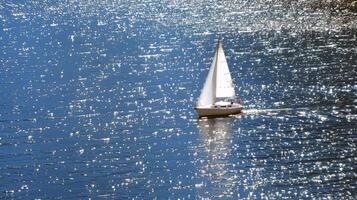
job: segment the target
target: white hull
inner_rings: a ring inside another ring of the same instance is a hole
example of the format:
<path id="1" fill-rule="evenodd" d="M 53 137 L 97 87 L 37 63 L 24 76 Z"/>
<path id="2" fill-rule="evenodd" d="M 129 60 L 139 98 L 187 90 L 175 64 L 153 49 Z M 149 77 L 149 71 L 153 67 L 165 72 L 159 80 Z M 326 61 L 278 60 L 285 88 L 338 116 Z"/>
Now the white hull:
<path id="1" fill-rule="evenodd" d="M 221 108 L 223 107 L 213 108 L 215 107 L 209 108 L 198 108 L 196 107 L 195 109 L 199 116 L 200 117 L 207 117 L 222 116 L 226 116 L 234 114 L 237 114 L 241 112 L 243 108 L 242 106 L 236 106 L 232 107 L 227 107 Z"/>

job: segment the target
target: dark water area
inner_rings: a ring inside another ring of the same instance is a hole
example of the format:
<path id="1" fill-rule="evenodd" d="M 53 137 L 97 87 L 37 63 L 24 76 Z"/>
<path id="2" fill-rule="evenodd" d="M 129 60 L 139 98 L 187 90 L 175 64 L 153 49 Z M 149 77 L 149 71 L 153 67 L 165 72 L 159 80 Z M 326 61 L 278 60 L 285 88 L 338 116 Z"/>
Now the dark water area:
<path id="1" fill-rule="evenodd" d="M 0 199 L 246 199 L 319 198 L 352 199 L 357 197 L 357 119 L 357 34 L 356 30 L 341 27 L 323 13 L 286 9 L 276 2 L 255 1 L 142 1 L 133 3 L 128 1 L 83 1 L 79 0 L 41 1 L 7 1 L 0 4 Z M 245 111 L 241 114 L 227 118 L 199 119 L 193 109 L 213 58 L 215 40 L 219 34 L 223 37 L 225 51 L 237 92 L 245 101 Z"/>

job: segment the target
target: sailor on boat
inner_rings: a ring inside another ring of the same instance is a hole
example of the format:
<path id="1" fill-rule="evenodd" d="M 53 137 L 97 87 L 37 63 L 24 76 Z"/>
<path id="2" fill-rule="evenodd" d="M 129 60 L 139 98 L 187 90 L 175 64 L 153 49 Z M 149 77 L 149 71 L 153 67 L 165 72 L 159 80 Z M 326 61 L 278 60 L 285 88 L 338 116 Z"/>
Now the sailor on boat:
<path id="1" fill-rule="evenodd" d="M 216 46 L 214 58 L 212 63 L 207 77 L 195 108 L 200 118 L 201 117 L 226 116 L 240 113 L 243 108 L 243 103 L 241 99 L 237 98 L 235 91 L 235 86 L 232 79 L 224 52 L 222 40 L 219 39 Z"/>

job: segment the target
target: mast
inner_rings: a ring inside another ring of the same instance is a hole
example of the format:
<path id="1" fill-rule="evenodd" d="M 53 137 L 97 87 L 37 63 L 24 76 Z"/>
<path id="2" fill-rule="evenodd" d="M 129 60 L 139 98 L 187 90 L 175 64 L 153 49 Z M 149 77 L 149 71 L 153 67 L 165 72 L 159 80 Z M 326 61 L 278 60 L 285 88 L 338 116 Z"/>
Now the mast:
<path id="1" fill-rule="evenodd" d="M 215 52 L 215 56 L 213 57 L 217 58 L 215 60 L 214 66 L 213 83 L 213 95 L 214 99 L 213 102 L 216 102 L 217 84 L 217 70 L 219 57 L 218 50 L 219 50 L 220 38 L 219 38 L 217 43 L 216 45 Z"/>

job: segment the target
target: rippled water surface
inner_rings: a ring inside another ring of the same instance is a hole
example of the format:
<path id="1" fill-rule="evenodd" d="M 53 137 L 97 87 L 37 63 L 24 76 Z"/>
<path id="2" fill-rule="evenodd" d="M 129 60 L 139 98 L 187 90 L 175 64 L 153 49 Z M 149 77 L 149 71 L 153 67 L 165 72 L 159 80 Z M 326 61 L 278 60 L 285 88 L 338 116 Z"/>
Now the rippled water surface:
<path id="1" fill-rule="evenodd" d="M 352 199 L 356 197 L 357 175 L 357 119 L 357 68 L 356 29 L 346 29 L 321 11 L 310 11 L 286 6 L 278 1 L 243 1 L 162 1 L 146 0 L 137 2 L 114 0 L 101 1 L 95 0 L 23 1 L 7 0 L 0 5 L 0 199 L 77 199 L 81 198 L 126 199 L 178 199 L 248 199 L 319 198 Z M 238 93 L 245 101 L 244 113 L 230 118 L 198 119 L 193 107 L 201 89 L 213 56 L 214 42 L 219 34 L 223 37 L 227 58 Z"/>

